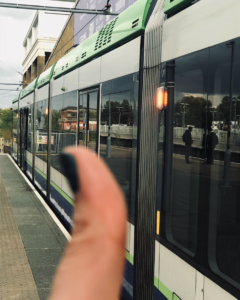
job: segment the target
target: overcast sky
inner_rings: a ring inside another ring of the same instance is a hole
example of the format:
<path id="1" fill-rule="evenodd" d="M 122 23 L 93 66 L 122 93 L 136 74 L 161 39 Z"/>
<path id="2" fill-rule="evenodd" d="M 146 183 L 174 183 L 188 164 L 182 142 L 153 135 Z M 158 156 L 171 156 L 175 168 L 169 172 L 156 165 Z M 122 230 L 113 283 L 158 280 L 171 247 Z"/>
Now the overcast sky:
<path id="1" fill-rule="evenodd" d="M 22 73 L 23 51 L 23 41 L 31 24 L 36 11 L 28 10 L 5 8 L 0 7 L 0 83 L 18 83 L 22 80 L 22 76 L 16 72 Z M 44 0 L 39 1 L 33 0 L 2 0 L 3 3 L 30 4 L 64 7 L 72 7 L 74 3 Z M 10 107 L 13 99 L 17 92 L 4 90 L 2 89 L 12 89 L 16 90 L 18 86 L 4 85 L 0 84 L 0 108 Z"/>

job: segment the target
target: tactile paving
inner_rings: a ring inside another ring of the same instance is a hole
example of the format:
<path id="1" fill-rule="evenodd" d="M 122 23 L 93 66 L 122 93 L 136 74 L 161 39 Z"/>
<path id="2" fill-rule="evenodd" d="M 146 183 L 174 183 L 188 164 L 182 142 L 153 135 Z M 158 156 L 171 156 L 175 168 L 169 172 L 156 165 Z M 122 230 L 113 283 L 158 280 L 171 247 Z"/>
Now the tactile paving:
<path id="1" fill-rule="evenodd" d="M 36 286 L 23 244 L 12 210 L 2 179 L 0 174 L 0 300 L 39 300 L 39 298 Z"/>

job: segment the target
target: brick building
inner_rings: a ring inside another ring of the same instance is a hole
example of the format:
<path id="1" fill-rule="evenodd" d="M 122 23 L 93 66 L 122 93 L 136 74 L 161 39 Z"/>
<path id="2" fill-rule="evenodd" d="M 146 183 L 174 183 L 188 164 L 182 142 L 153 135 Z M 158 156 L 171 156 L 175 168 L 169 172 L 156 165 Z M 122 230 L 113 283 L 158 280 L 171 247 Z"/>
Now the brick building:
<path id="1" fill-rule="evenodd" d="M 59 37 L 45 66 L 44 70 L 46 70 L 54 64 L 69 51 L 80 44 L 90 36 L 104 26 L 110 21 L 115 18 L 115 16 L 105 15 L 95 15 L 83 14 L 76 13 L 70 15 Z M 80 9 L 100 10 L 104 9 L 106 4 L 107 4 L 107 0 L 76 0 L 74 7 Z M 120 13 L 126 9 L 135 2 L 138 0 L 110 0 L 111 8 L 112 12 Z"/>

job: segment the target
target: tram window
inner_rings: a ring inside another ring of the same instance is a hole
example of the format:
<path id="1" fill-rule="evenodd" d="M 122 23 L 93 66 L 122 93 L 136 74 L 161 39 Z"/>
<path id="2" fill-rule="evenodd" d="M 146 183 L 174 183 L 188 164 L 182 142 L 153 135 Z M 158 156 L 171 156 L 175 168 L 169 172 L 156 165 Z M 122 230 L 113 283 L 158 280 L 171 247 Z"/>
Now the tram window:
<path id="1" fill-rule="evenodd" d="M 177 247 L 194 258 L 197 252 L 197 246 L 199 213 L 199 209 L 202 196 L 201 191 L 203 189 L 204 181 L 202 177 L 203 160 L 202 139 L 206 123 L 205 108 L 208 104 L 207 97 L 207 72 L 208 50 L 204 50 L 176 59 L 175 62 L 175 84 L 173 122 L 173 132 L 172 141 L 167 141 L 170 137 L 166 135 L 166 145 L 172 146 L 171 150 L 166 149 L 166 151 L 172 151 L 172 173 L 171 192 L 170 196 L 171 198 L 170 211 L 165 213 L 165 230 L 166 238 Z"/>
<path id="2" fill-rule="evenodd" d="M 230 91 L 231 62 L 232 48 L 227 46 L 226 43 L 210 48 L 209 81 L 209 99 L 213 104 L 214 109 L 211 114 L 214 115 L 214 124 L 218 125 L 218 128 L 214 126 L 215 133 L 218 137 L 218 143 L 213 152 L 212 163 L 205 173 L 206 181 L 210 187 L 206 191 L 206 198 L 209 202 L 208 229 L 208 261 L 203 262 L 214 272 L 238 288 L 240 288 L 240 221 L 240 203 L 239 199 L 240 189 L 240 131 L 238 126 L 234 127 L 238 115 L 240 115 L 240 40 L 239 38 L 234 46 L 233 77 L 233 91 L 232 106 L 230 120 L 232 124 L 229 129 L 231 133 L 230 144 L 231 158 L 229 178 L 225 176 L 226 164 L 223 157 L 226 156 L 228 127 L 226 123 L 226 114 L 229 109 L 230 101 L 229 95 Z"/>
<path id="3" fill-rule="evenodd" d="M 117 179 L 125 195 L 128 207 L 129 217 L 129 221 L 134 224 L 135 193 L 136 175 L 136 159 L 137 137 L 137 114 L 138 92 L 138 87 L 137 74 L 132 74 L 112 80 L 111 83 L 103 83 L 102 87 L 101 108 L 100 142 L 100 153 Z"/>
<path id="4" fill-rule="evenodd" d="M 13 117 L 12 134 L 12 155 L 16 161 L 17 159 L 17 152 L 18 138 L 17 134 L 18 120 L 18 109 L 14 109 L 16 110 L 13 110 L 13 114 L 12 119 Z M 17 103 L 18 105 L 18 102 Z M 15 105 L 16 107 L 16 104 Z"/>
<path id="5" fill-rule="evenodd" d="M 30 104 L 25 111 L 26 116 L 28 125 L 27 126 L 27 130 L 25 140 L 25 147 L 26 171 L 27 175 L 32 179 L 32 161 L 33 143 L 33 104 Z M 30 102 L 33 102 L 33 98 L 32 96 L 32 101 Z"/>
<path id="6" fill-rule="evenodd" d="M 73 198 L 72 193 L 69 188 L 65 176 L 63 175 L 59 158 L 60 154 L 64 151 L 64 148 L 69 146 L 76 145 L 77 139 L 76 133 L 77 121 L 77 107 L 78 91 L 73 91 L 61 94 L 53 97 L 52 102 L 52 120 L 51 143 L 51 187 L 50 185 L 51 192 L 51 196 L 56 202 L 63 201 L 60 203 L 61 207 L 66 207 L 67 213 L 71 217 L 72 213 L 64 202 L 67 197 Z M 54 191 L 56 190 L 54 186 L 62 190 L 64 197 L 55 196 L 56 192 Z"/>
<path id="7" fill-rule="evenodd" d="M 234 56 L 232 56 L 232 46 L 225 43 L 175 59 L 175 83 L 173 121 L 170 125 L 165 121 L 165 125 L 173 127 L 171 170 L 171 200 L 169 209 L 161 205 L 162 210 L 161 229 L 161 237 L 167 240 L 176 247 L 190 256 L 197 262 L 213 272 L 236 288 L 240 289 L 240 203 L 239 199 L 240 189 L 240 127 L 238 123 L 240 112 L 240 39 L 236 39 L 234 46 Z M 231 61 L 233 57 L 233 75 L 232 104 L 230 100 Z M 163 179 L 162 170 L 158 165 L 158 181 Z M 230 164 L 225 161 L 226 154 L 230 154 Z M 169 146 L 169 137 L 165 135 L 165 144 Z M 161 198 L 161 190 L 158 194 L 158 202 Z M 168 166 L 164 160 L 165 170 Z M 158 159 L 158 164 L 164 159 Z M 230 139 L 226 138 L 230 132 Z M 229 167 L 229 175 L 226 171 Z"/>
<path id="8" fill-rule="evenodd" d="M 35 148 L 35 182 L 38 186 L 42 193 L 46 195 L 47 185 L 47 178 L 46 180 L 47 172 L 47 156 L 48 126 L 48 117 L 46 108 L 48 108 L 48 99 L 38 101 L 35 106 L 35 119 L 36 125 Z"/>

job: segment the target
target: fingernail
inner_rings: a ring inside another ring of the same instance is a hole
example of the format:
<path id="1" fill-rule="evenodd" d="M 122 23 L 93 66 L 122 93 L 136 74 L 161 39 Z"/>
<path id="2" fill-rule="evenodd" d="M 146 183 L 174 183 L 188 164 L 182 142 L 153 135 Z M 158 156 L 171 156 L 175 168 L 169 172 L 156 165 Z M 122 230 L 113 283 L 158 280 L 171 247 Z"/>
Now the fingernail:
<path id="1" fill-rule="evenodd" d="M 62 169 L 62 173 L 68 180 L 72 190 L 76 194 L 79 189 L 79 184 L 78 177 L 77 168 L 76 164 L 75 159 L 72 155 L 64 153 L 60 154 L 60 161 Z"/>

